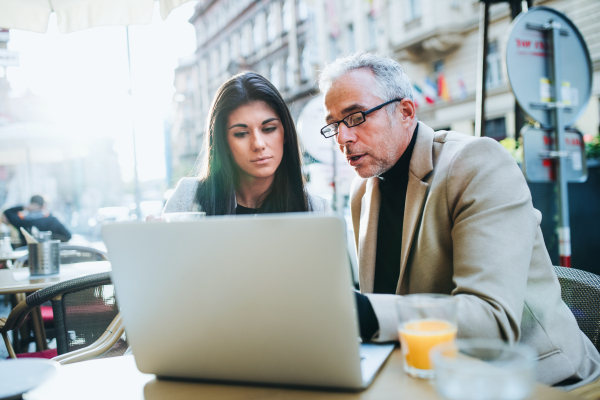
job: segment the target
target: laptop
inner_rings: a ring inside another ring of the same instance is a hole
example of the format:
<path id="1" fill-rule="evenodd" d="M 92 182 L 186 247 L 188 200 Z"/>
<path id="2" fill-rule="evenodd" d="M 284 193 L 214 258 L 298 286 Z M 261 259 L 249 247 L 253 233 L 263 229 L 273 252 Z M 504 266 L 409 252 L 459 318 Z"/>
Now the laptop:
<path id="1" fill-rule="evenodd" d="M 393 349 L 393 345 L 360 344 L 351 273 L 346 247 L 344 221 L 336 216 L 298 213 L 257 216 L 222 216 L 187 222 L 114 223 L 102 226 L 102 233 L 113 269 L 112 276 L 130 344 L 139 370 L 165 378 L 244 382 L 248 383 L 322 387 L 359 390 L 369 385 Z"/>

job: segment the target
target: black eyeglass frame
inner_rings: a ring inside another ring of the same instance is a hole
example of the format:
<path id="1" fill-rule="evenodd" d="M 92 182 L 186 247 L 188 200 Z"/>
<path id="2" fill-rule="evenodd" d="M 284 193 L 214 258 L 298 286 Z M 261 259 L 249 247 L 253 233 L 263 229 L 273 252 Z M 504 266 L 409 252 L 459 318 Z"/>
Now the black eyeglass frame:
<path id="1" fill-rule="evenodd" d="M 405 98 L 397 98 L 392 100 L 388 101 L 366 111 L 360 111 L 352 113 L 348 115 L 341 120 L 328 124 L 322 128 L 320 132 L 324 138 L 330 138 L 338 134 L 340 130 L 328 136 L 322 131 L 331 125 L 337 124 L 339 129 L 339 123 L 343 123 L 349 128 L 357 126 L 365 122 L 366 120 L 366 116 L 371 113 L 376 111 L 389 104 L 397 101 L 401 101 Z M 357 114 L 363 114 L 363 121 L 357 124 L 350 126 L 345 120 L 351 116 Z"/>

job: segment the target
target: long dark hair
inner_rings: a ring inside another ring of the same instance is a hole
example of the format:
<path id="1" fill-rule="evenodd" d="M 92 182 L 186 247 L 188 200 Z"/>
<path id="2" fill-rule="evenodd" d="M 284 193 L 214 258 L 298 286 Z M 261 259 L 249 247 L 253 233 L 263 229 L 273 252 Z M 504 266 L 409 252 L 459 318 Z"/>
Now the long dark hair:
<path id="1" fill-rule="evenodd" d="M 229 115 L 239 107 L 255 101 L 262 101 L 274 110 L 281 121 L 284 131 L 284 150 L 282 160 L 276 171 L 271 186 L 260 204 L 259 213 L 295 212 L 308 211 L 308 201 L 301 170 L 301 154 L 295 126 L 288 108 L 277 89 L 266 79 L 260 75 L 252 72 L 244 72 L 231 78 L 220 87 L 215 95 L 208 119 L 205 141 L 206 148 L 205 157 L 199 177 L 200 182 L 195 198 L 206 215 L 218 215 L 235 214 L 235 192 L 240 180 L 238 167 L 231 154 L 226 136 L 226 126 Z"/>

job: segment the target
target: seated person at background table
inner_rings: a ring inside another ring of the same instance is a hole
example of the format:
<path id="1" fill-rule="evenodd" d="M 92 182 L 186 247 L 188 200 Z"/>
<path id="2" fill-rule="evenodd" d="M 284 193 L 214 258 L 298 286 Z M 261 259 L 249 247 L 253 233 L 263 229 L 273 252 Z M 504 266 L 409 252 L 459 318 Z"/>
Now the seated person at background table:
<path id="1" fill-rule="evenodd" d="M 208 215 L 246 214 L 313 211 L 326 211 L 326 202 L 321 198 L 308 194 L 305 188 L 301 168 L 301 154 L 295 126 L 288 108 L 277 89 L 265 78 L 253 72 L 246 72 L 231 78 L 220 87 L 214 98 L 208 120 L 205 148 L 205 157 L 199 177 L 181 179 L 170 199 L 166 203 L 164 212 L 204 211 Z"/>
<path id="2" fill-rule="evenodd" d="M 18 230 L 21 241 L 21 246 L 26 246 L 26 241 L 20 230 L 21 226 L 31 233 L 31 228 L 35 226 L 40 231 L 52 231 L 52 239 L 66 242 L 71 239 L 71 234 L 58 219 L 51 214 L 46 208 L 46 202 L 43 196 L 39 195 L 35 195 L 31 197 L 29 205 L 25 207 L 19 206 L 7 209 L 2 215 L 3 222 L 10 224 Z"/>
<path id="3" fill-rule="evenodd" d="M 351 189 L 351 211 L 359 264 L 360 289 L 366 296 L 359 295 L 358 305 L 362 339 L 384 341 L 398 340 L 396 302 L 397 296 L 415 293 L 440 293 L 455 296 L 458 301 L 458 338 L 495 338 L 510 342 L 521 342 L 533 347 L 539 354 L 538 377 L 541 382 L 570 389 L 597 379 L 600 374 L 600 356 L 591 342 L 580 330 L 572 313 L 561 299 L 561 289 L 543 240 L 540 228 L 541 213 L 533 208 L 530 192 L 521 171 L 509 153 L 497 142 L 488 138 L 478 138 L 451 131 L 435 132 L 422 122 L 418 122 L 409 79 L 396 61 L 379 55 L 362 53 L 341 58 L 326 66 L 319 78 L 319 86 L 325 97 L 326 126 L 322 130 L 323 136 L 332 136 L 357 174 Z"/>

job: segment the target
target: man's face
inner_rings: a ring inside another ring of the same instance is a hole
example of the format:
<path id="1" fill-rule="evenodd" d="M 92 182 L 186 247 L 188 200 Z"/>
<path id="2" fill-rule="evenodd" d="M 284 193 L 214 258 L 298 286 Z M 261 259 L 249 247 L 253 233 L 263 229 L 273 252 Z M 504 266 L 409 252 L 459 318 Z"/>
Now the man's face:
<path id="1" fill-rule="evenodd" d="M 385 107 L 366 116 L 366 121 L 358 126 L 348 128 L 342 122 L 339 126 L 339 133 L 335 138 L 348 163 L 352 166 L 358 175 L 363 178 L 378 176 L 390 169 L 398 160 L 409 144 L 413 131 L 409 131 L 414 117 L 414 109 L 409 122 L 403 114 L 404 101 L 397 103 L 393 118 L 389 117 Z M 372 92 L 375 85 L 375 78 L 371 70 L 363 68 L 351 71 L 338 79 L 326 94 L 325 99 L 326 124 L 338 121 L 355 112 L 368 110 L 385 102 Z"/>

